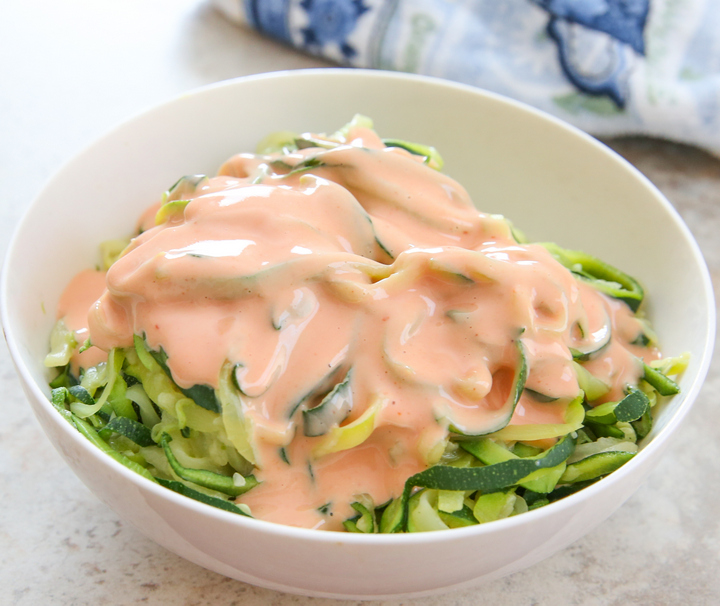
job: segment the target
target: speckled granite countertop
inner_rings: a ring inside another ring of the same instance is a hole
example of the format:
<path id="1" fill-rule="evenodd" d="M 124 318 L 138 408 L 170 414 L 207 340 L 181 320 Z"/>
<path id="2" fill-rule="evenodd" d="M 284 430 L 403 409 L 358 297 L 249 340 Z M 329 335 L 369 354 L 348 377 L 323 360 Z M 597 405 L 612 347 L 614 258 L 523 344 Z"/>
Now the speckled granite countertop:
<path id="1" fill-rule="evenodd" d="M 59 166 L 100 134 L 132 114 L 196 86 L 251 73 L 324 65 L 231 25 L 198 0 L 128 0 L 111 4 L 82 0 L 5 0 L 0 21 L 0 166 L 4 193 L 0 202 L 0 251 L 3 256 L 9 236 L 25 207 Z M 180 559 L 141 536 L 96 499 L 68 469 L 42 433 L 23 396 L 6 348 L 0 345 L 0 391 L 3 395 L 0 437 L 0 604 L 121 605 L 140 603 L 184 605 L 253 604 L 343 604 L 347 602 L 296 597 L 253 587 L 207 571 Z M 474 590 L 411 601 L 429 606 L 492 604 L 496 606 L 532 605 L 719 604 L 720 596 L 720 409 L 714 391 L 720 388 L 720 371 L 716 358 L 698 402 L 654 473 L 624 506 L 596 530 L 557 555 L 532 568 Z M 661 189 L 684 217 L 705 255 L 717 289 L 720 266 L 720 161 L 694 149 L 643 139 L 609 140 L 609 145 L 632 162 Z"/>

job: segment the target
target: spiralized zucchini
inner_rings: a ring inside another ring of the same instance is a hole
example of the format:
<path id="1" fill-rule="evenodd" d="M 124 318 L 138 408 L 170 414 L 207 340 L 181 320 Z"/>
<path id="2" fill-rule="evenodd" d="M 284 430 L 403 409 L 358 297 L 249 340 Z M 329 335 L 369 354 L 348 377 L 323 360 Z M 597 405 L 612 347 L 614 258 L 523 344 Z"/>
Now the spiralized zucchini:
<path id="1" fill-rule="evenodd" d="M 402 492 L 386 503 L 376 503 L 364 493 L 350 504 L 355 514 L 343 522 L 346 531 L 357 533 L 417 532 L 472 526 L 516 515 L 552 503 L 607 475 L 632 458 L 652 428 L 653 410 L 662 397 L 678 393 L 679 387 L 671 378 L 686 369 L 688 354 L 644 364 L 640 383 L 627 386 L 623 399 L 597 404 L 611 388 L 591 372 L 589 363 L 611 339 L 608 334 L 596 348 L 572 350 L 580 394 L 566 400 L 564 423 L 518 425 L 509 423 L 523 390 L 541 403 L 546 396 L 527 387 L 526 357 L 520 339 L 516 340 L 518 361 L 512 377 L 511 395 L 498 412 L 489 433 L 475 435 L 449 423 L 449 436 L 440 441 L 418 443 L 429 468 L 408 478 Z M 244 383 L 243 366 L 229 361 L 220 369 L 217 390 L 205 384 L 183 388 L 173 379 L 164 350 L 151 350 L 142 334 L 135 334 L 133 346 L 109 350 L 107 361 L 73 373 L 72 358 L 82 347 L 61 318 L 52 331 L 46 365 L 58 371 L 50 383 L 52 405 L 76 429 L 102 451 L 140 475 L 188 497 L 240 515 L 252 515 L 248 507 L 234 500 L 259 484 L 252 472 L 262 466 L 253 437 L 258 428 L 244 412 L 243 398 L 248 390 L 262 388 Z M 332 368 L 313 396 L 321 404 L 307 410 L 304 399 L 288 403 L 289 414 L 303 418 L 299 431 L 320 439 L 311 453 L 313 460 L 360 446 L 377 428 L 377 417 L 387 404 L 381 393 L 359 414 L 352 417 L 351 371 L 337 376 Z M 373 297 L 372 284 L 385 279 L 388 291 L 408 284 L 417 271 L 415 259 L 400 258 L 374 236 L 375 258 L 355 264 L 348 280 L 333 279 L 327 285 L 340 300 L 352 303 Z M 635 279 L 587 254 L 544 243 L 548 251 L 580 279 L 608 297 L 623 301 L 637 314 L 644 292 Z M 263 140 L 261 153 L 287 153 L 308 148 L 335 149 L 351 126 L 372 126 L 367 118 L 357 117 L 345 129 L 326 137 L 280 133 Z M 170 221 L 187 206 L 186 197 L 207 178 L 197 175 L 182 178 L 166 192 L 156 222 Z M 433 274 L 458 284 L 489 280 L 472 260 L 460 255 L 461 264 L 447 268 L 431 260 Z M 385 144 L 422 157 L 425 164 L 439 171 L 443 161 L 435 148 L 388 138 Z M 296 300 L 289 310 L 272 316 L 276 331 L 301 320 L 313 304 L 311 293 Z M 289 167 L 276 158 L 263 171 L 278 169 L 289 175 L 308 171 L 323 164 L 319 153 Z M 384 349 L 381 354 L 387 369 L 401 380 L 415 379 L 412 369 Z M 106 269 L 122 255 L 129 242 L 117 239 L 101 246 L 102 263 Z M 257 275 L 227 283 L 228 296 L 256 287 Z M 643 318 L 645 329 L 633 345 L 653 347 L 657 339 Z M 460 308 L 447 313 L 458 325 L 468 320 L 468 314 Z M 471 392 L 477 384 L 458 379 L 457 388 Z M 372 222 L 366 216 L 362 228 L 373 234 Z M 279 448 L 281 458 L 288 463 L 285 447 Z"/>

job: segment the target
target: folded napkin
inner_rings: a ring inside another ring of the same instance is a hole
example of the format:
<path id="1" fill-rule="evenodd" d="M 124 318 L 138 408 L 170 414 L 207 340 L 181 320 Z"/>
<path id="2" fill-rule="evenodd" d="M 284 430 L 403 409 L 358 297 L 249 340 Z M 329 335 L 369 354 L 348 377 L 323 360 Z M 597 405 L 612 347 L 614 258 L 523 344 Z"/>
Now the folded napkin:
<path id="1" fill-rule="evenodd" d="M 213 0 L 229 17 L 301 50 L 348 66 L 386 69 L 432 75 L 481 87 L 525 102 L 560 117 L 595 135 L 644 134 L 697 145 L 720 156 L 720 2 L 713 0 Z"/>

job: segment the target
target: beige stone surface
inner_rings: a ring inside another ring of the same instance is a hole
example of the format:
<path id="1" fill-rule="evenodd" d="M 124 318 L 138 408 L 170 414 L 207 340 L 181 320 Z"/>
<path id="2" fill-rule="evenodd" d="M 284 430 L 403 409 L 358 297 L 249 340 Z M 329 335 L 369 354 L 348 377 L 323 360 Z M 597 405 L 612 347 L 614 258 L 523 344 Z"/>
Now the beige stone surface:
<path id="1" fill-rule="evenodd" d="M 194 0 L 128 0 L 112 3 L 83 0 L 5 0 L 0 8 L 0 204 L 0 244 L 3 255 L 7 239 L 25 207 L 59 166 L 101 133 L 136 112 L 195 86 L 249 73 L 323 65 L 319 62 L 232 26 L 210 8 Z M 123 523 L 75 478 L 45 438 L 23 397 L 5 346 L 0 348 L 0 604 L 119 605 L 142 603 L 165 605 L 341 605 L 347 602 L 296 597 L 254 587 L 210 573 L 165 551 Z M 585 538 L 535 567 L 470 591 L 411 601 L 387 601 L 382 604 L 530 606 L 539 605 L 720 604 L 720 414 L 720 371 L 716 358 L 700 398 L 657 469 L 618 512 Z M 720 161 L 698 150 L 648 139 L 622 139 L 608 143 L 645 173 L 670 199 L 693 231 L 708 261 L 717 293 L 720 263 Z"/>

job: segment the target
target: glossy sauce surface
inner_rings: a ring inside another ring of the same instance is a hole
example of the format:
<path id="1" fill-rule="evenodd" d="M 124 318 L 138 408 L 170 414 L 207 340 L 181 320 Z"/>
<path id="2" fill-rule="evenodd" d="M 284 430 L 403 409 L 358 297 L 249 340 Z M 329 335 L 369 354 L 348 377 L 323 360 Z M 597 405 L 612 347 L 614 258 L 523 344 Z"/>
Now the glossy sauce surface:
<path id="1" fill-rule="evenodd" d="M 144 335 L 150 348 L 165 350 L 173 379 L 184 388 L 200 383 L 218 388 L 221 368 L 232 363 L 239 389 L 237 416 L 251 421 L 255 476 L 263 483 L 240 498 L 258 518 L 298 526 L 339 530 L 358 494 L 369 494 L 377 505 L 401 494 L 405 479 L 439 460 L 451 427 L 468 434 L 484 433 L 499 420 L 519 363 L 518 340 L 529 370 L 526 385 L 510 424 L 563 424 L 568 403 L 580 392 L 569 350 L 610 328 L 613 338 L 592 363 L 594 373 L 612 387 L 606 399 L 619 399 L 626 385 L 636 383 L 642 371 L 637 355 L 657 357 L 657 351 L 630 346 L 642 329 L 627 305 L 604 296 L 578 280 L 541 246 L 517 244 L 505 219 L 478 212 L 464 189 L 455 181 L 422 163 L 422 159 L 398 148 L 386 148 L 372 131 L 358 128 L 350 132 L 344 144 L 329 150 L 305 149 L 282 157 L 242 154 L 227 161 L 218 176 L 200 182 L 182 211 L 155 227 L 150 223 L 157 206 L 143 218 L 144 231 L 108 271 L 101 296 L 97 277 L 83 277 L 67 289 L 84 295 L 65 295 L 58 314 L 71 318 L 73 330 L 89 328 L 93 344 L 104 350 L 132 346 L 134 334 Z M 334 429 L 366 421 L 367 436 L 353 448 L 327 453 L 328 434 L 306 437 L 303 414 L 346 378 L 351 388 L 349 413 L 333 422 Z M 87 326 L 78 320 L 90 308 Z"/>

